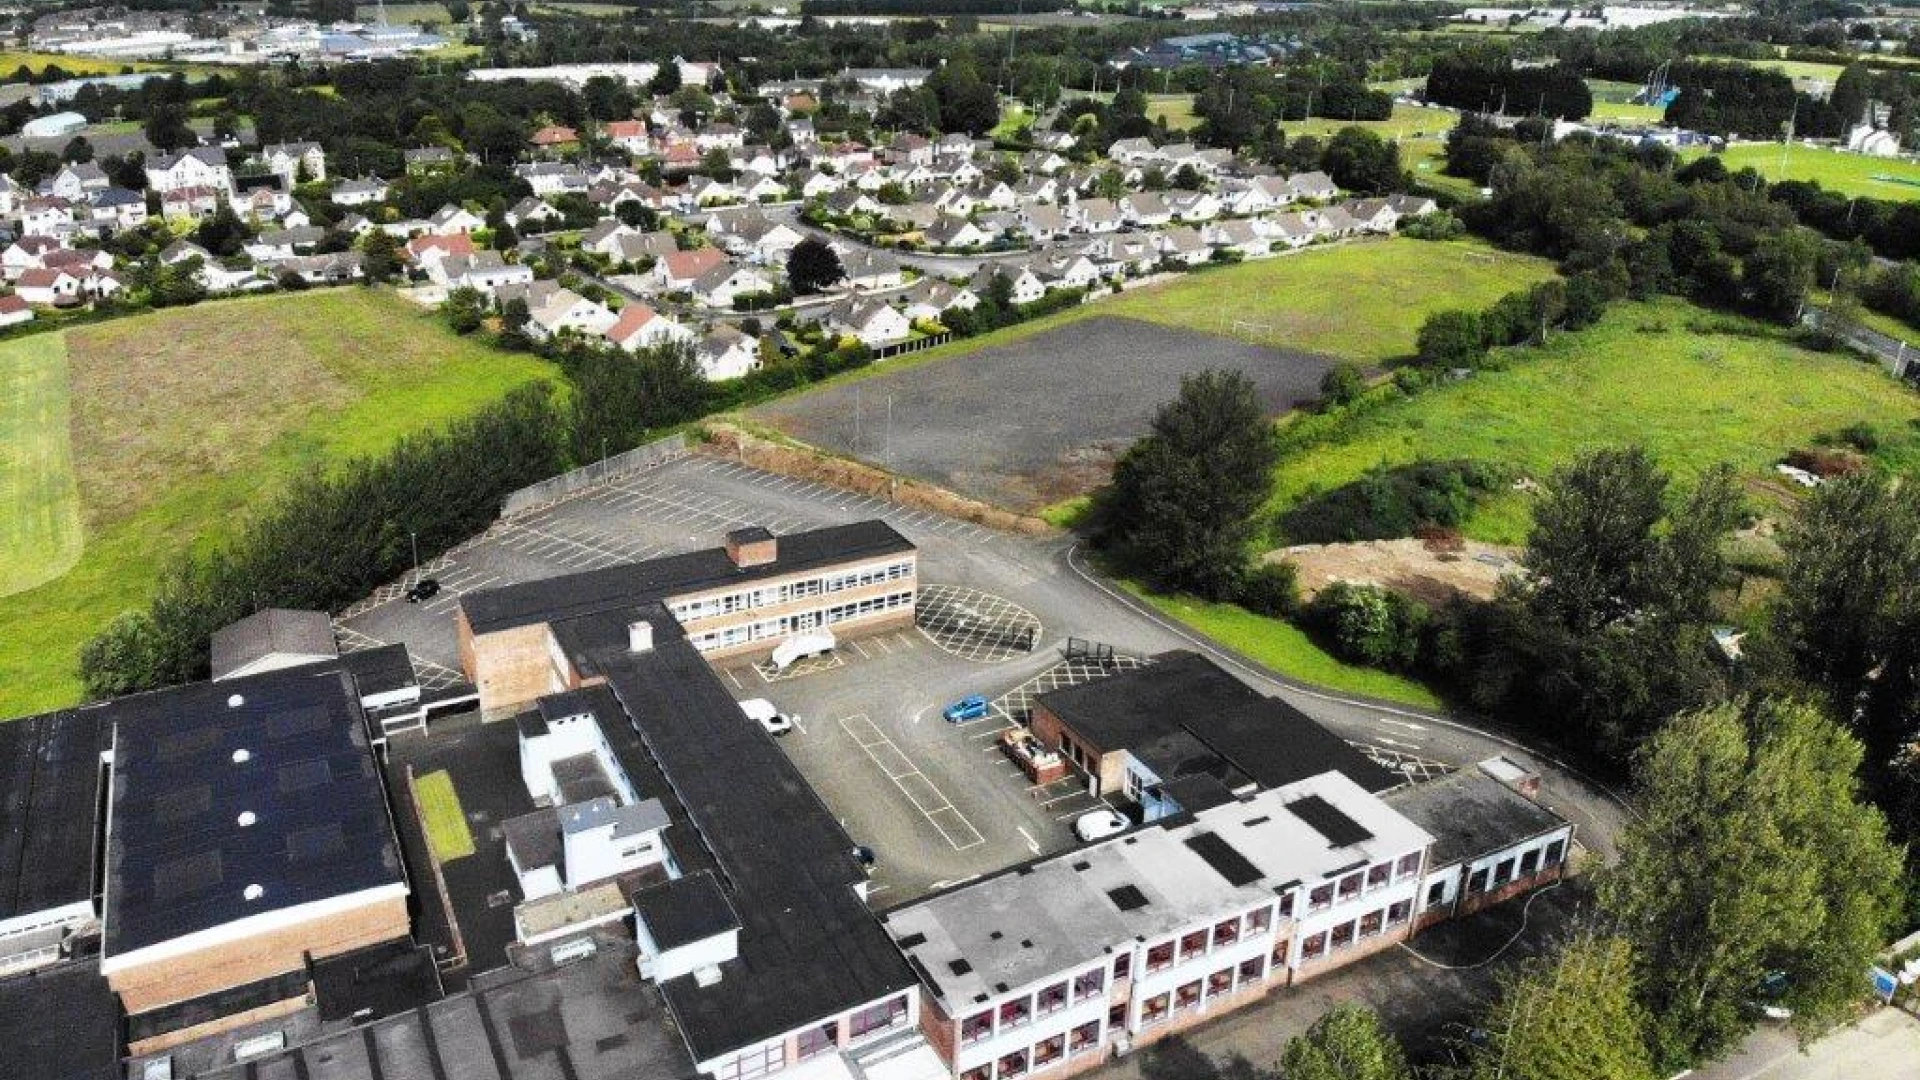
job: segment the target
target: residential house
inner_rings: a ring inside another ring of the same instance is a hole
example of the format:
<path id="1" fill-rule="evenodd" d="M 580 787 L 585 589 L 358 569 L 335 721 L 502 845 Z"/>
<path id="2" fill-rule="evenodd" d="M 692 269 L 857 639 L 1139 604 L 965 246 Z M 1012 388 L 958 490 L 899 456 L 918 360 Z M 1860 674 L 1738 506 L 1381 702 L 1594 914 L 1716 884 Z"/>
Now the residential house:
<path id="1" fill-rule="evenodd" d="M 92 193 L 105 189 L 111 184 L 107 175 L 96 163 L 69 163 L 62 167 L 47 184 L 46 193 L 76 203 L 86 202 Z"/>
<path id="2" fill-rule="evenodd" d="M 0 327 L 11 326 L 30 321 L 36 316 L 26 300 L 17 294 L 0 295 Z"/>
<path id="3" fill-rule="evenodd" d="M 267 230 L 245 245 L 246 252 L 257 261 L 264 262 L 285 259 L 296 255 L 311 253 L 326 237 L 326 230 L 314 227 Z"/>
<path id="4" fill-rule="evenodd" d="M 503 219 L 517 230 L 523 232 L 538 231 L 543 227 L 557 227 L 564 219 L 564 215 L 556 208 L 534 195 L 522 199 L 504 212 Z"/>
<path id="5" fill-rule="evenodd" d="M 301 182 L 303 173 L 306 181 L 324 181 L 327 175 L 325 153 L 319 143 L 310 141 L 271 144 L 260 151 L 259 158 L 269 171 L 280 177 L 289 189 Z"/>
<path id="6" fill-rule="evenodd" d="M 904 271 L 898 260 L 890 254 L 865 247 L 841 252 L 841 261 L 845 276 L 845 285 L 856 291 L 869 292 L 897 288 L 905 283 Z"/>
<path id="7" fill-rule="evenodd" d="M 407 260 L 433 276 L 438 273 L 437 266 L 443 260 L 452 256 L 472 256 L 476 249 L 469 235 L 463 233 L 449 236 L 423 234 L 410 239 L 404 247 Z"/>
<path id="8" fill-rule="evenodd" d="M 361 206 L 383 202 L 389 195 L 389 184 L 376 177 L 365 177 L 343 181 L 330 192 L 330 201 L 342 206 Z"/>
<path id="9" fill-rule="evenodd" d="M 1211 248 L 1198 230 L 1190 226 L 1178 226 L 1161 231 L 1158 237 L 1163 256 L 1168 260 L 1190 266 L 1194 266 L 1206 262 L 1211 255 Z"/>
<path id="10" fill-rule="evenodd" d="M 826 314 L 825 323 L 829 330 L 842 335 L 855 337 L 871 349 L 903 341 L 911 334 L 911 325 L 902 313 L 883 301 L 865 297 L 853 297 L 833 305 Z"/>
<path id="11" fill-rule="evenodd" d="M 801 198 L 809 201 L 818 199 L 841 190 L 844 186 L 844 181 L 837 175 L 821 170 L 813 170 L 808 173 L 801 184 L 799 193 Z"/>
<path id="12" fill-rule="evenodd" d="M 223 195 L 231 195 L 234 189 L 233 174 L 226 160 L 225 151 L 218 147 L 195 147 L 176 154 L 162 154 L 147 163 L 145 169 L 149 188 L 163 193 L 190 187 L 211 188 Z"/>
<path id="13" fill-rule="evenodd" d="M 1387 196 L 1387 201 L 1402 222 L 1410 218 L 1420 217 L 1437 212 L 1439 208 L 1436 201 L 1427 197 L 1401 193 Z"/>
<path id="14" fill-rule="evenodd" d="M 450 288 L 473 288 L 489 296 L 496 295 L 500 288 L 511 285 L 531 283 L 534 279 L 532 268 L 521 264 L 507 263 L 500 251 L 482 250 L 469 255 L 455 255 L 439 261 L 429 272 L 429 276 Z"/>
<path id="15" fill-rule="evenodd" d="M 745 132 L 739 127 L 724 123 L 704 124 L 694 135 L 694 143 L 703 153 L 713 149 L 733 150 L 742 148 L 745 144 Z"/>
<path id="16" fill-rule="evenodd" d="M 449 204 L 434 213 L 428 220 L 428 230 L 437 236 L 450 236 L 458 234 L 469 234 L 485 227 L 485 218 L 464 208 Z"/>
<path id="17" fill-rule="evenodd" d="M 1158 192 L 1138 192 L 1124 196 L 1120 201 L 1120 208 L 1123 219 L 1129 224 L 1144 228 L 1161 228 L 1172 222 L 1172 211 Z"/>
<path id="18" fill-rule="evenodd" d="M 649 154 L 652 148 L 646 122 L 639 120 L 619 120 L 608 122 L 604 128 L 604 134 L 612 144 L 628 154 L 638 156 Z"/>
<path id="19" fill-rule="evenodd" d="M 216 188 L 196 185 L 163 191 L 161 195 L 162 213 L 164 217 L 194 219 L 209 217 L 218 211 L 224 198 L 222 191 Z"/>
<path id="20" fill-rule="evenodd" d="M 24 270 L 16 280 L 16 294 L 27 303 L 44 306 L 66 306 L 79 302 L 82 278 L 64 270 L 40 268 Z"/>
<path id="21" fill-rule="evenodd" d="M 149 219 L 145 193 L 117 187 L 109 187 L 91 193 L 89 201 L 90 220 L 97 227 L 110 232 L 138 227 Z"/>
<path id="22" fill-rule="evenodd" d="M 1215 195 L 1205 191 L 1175 190 L 1166 193 L 1165 201 L 1175 220 L 1190 223 L 1208 222 L 1221 214 L 1221 202 Z"/>
<path id="23" fill-rule="evenodd" d="M 1032 270 L 1023 265 L 1012 263 L 1005 264 L 985 263 L 976 272 L 970 283 L 970 288 L 979 296 L 988 296 L 992 294 L 993 283 L 996 278 L 1004 276 L 1011 287 L 1009 298 L 1012 303 L 1022 304 L 1040 300 L 1046 292 L 1046 286 Z"/>
<path id="24" fill-rule="evenodd" d="M 695 300 L 709 307 L 718 308 L 731 308 L 740 297 L 774 292 L 777 284 L 757 268 L 723 261 L 693 282 L 690 290 Z"/>
<path id="25" fill-rule="evenodd" d="M 1287 179 L 1287 184 L 1296 199 L 1327 200 L 1338 196 L 1339 189 L 1325 172 L 1315 170 L 1291 175 Z"/>
<path id="26" fill-rule="evenodd" d="M 1122 216 L 1119 206 L 1112 200 L 1104 198 L 1089 198 L 1077 201 L 1067 212 L 1067 217 L 1079 231 L 1097 235 L 1116 232 L 1122 224 Z"/>
<path id="27" fill-rule="evenodd" d="M 537 307 L 530 306 L 526 330 L 530 336 L 544 340 L 569 332 L 587 336 L 601 336 L 617 321 L 617 316 L 600 304 L 563 287 L 555 290 Z"/>
<path id="28" fill-rule="evenodd" d="M 1270 254 L 1273 240 L 1248 219 L 1231 219 L 1210 223 L 1202 232 L 1203 239 L 1212 246 L 1234 252 L 1244 257 L 1258 257 Z"/>
<path id="29" fill-rule="evenodd" d="M 1161 160 L 1157 149 L 1149 138 L 1140 137 L 1116 140 L 1108 149 L 1108 157 L 1115 162 L 1128 165 L 1146 165 L 1155 163 Z"/>
<path id="30" fill-rule="evenodd" d="M 1287 178 L 1274 175 L 1262 175 L 1246 179 L 1230 181 L 1222 185 L 1221 200 L 1227 213 L 1242 215 L 1251 215 L 1265 213 L 1290 204 L 1297 196 L 1289 184 Z"/>
<path id="31" fill-rule="evenodd" d="M 701 368 L 703 376 L 710 381 L 720 381 L 742 377 L 758 369 L 760 365 L 759 344 L 755 338 L 728 324 L 722 323 L 702 337 L 695 349 L 695 357 Z"/>
<path id="32" fill-rule="evenodd" d="M 924 238 L 929 245 L 941 248 L 969 248 L 982 246 L 992 241 L 992 237 L 980 229 L 965 217 L 943 215 L 935 224 L 924 231 Z"/>
<path id="33" fill-rule="evenodd" d="M 1295 249 L 1303 247 L 1311 243 L 1318 234 L 1313 223 L 1305 213 L 1289 212 L 1258 219 L 1256 225 L 1272 243 Z"/>
<path id="34" fill-rule="evenodd" d="M 228 200 L 237 215 L 257 221 L 278 220 L 295 209 L 296 205 L 290 193 L 281 187 L 278 177 L 268 176 L 256 178 L 244 178 L 238 183 L 242 185 L 228 195 Z"/>
<path id="35" fill-rule="evenodd" d="M 60 240 L 54 237 L 42 235 L 23 235 L 0 253 L 0 270 L 8 281 L 17 280 L 21 273 L 28 269 L 46 267 L 46 256 L 53 252 L 64 250 L 64 246 Z"/>
<path id="36" fill-rule="evenodd" d="M 432 146 L 404 151 L 403 158 L 405 170 L 410 176 L 454 169 L 458 167 L 458 158 L 449 148 L 438 146 Z"/>
<path id="37" fill-rule="evenodd" d="M 192 241 L 184 240 L 177 240 L 162 250 L 158 257 L 161 264 L 170 267 L 177 266 L 196 258 L 207 264 L 213 261 L 213 256 L 205 249 Z"/>
<path id="38" fill-rule="evenodd" d="M 884 208 L 872 195 L 856 188 L 845 188 L 828 195 L 824 202 L 825 208 L 829 213 L 843 217 L 865 214 L 876 214 Z"/>
<path id="39" fill-rule="evenodd" d="M 338 252 L 296 256 L 277 260 L 262 266 L 277 279 L 292 275 L 310 285 L 338 285 L 364 279 L 363 255 L 356 251 Z"/>
<path id="40" fill-rule="evenodd" d="M 612 256 L 617 262 L 630 263 L 657 260 L 679 249 L 672 233 L 661 230 L 648 232 L 629 232 L 618 235 L 613 241 L 614 251 Z"/>
<path id="41" fill-rule="evenodd" d="M 27 200 L 23 205 L 21 213 L 21 233 L 26 236 L 64 236 L 72 231 L 75 221 L 72 205 L 65 199 L 54 196 L 39 196 Z"/>
<path id="42" fill-rule="evenodd" d="M 651 273 L 651 282 L 663 292 L 687 292 L 703 276 L 726 263 L 725 253 L 716 248 L 709 247 L 683 251 L 673 251 L 658 259 Z"/>
<path id="43" fill-rule="evenodd" d="M 1045 242 L 1067 233 L 1071 226 L 1069 219 L 1059 208 L 1047 203 L 1036 203 L 1023 206 L 1019 211 L 1020 227 L 1035 242 Z"/>
<path id="44" fill-rule="evenodd" d="M 1356 222 L 1360 231 L 1381 234 L 1393 233 L 1400 215 L 1386 198 L 1348 200 L 1339 206 Z"/>
<path id="45" fill-rule="evenodd" d="M 577 145 L 579 141 L 579 136 L 576 130 L 568 126 L 555 124 L 542 127 L 531 136 L 530 143 L 538 150 L 556 150 Z"/>
<path id="46" fill-rule="evenodd" d="M 929 276 L 915 283 L 902 297 L 904 302 L 903 313 L 910 321 L 937 320 L 951 310 L 970 310 L 979 304 L 978 296 L 972 289 Z"/>
<path id="47" fill-rule="evenodd" d="M 1066 249 L 1050 249 L 1034 253 L 1027 261 L 1026 266 L 1048 288 L 1082 289 L 1090 287 L 1099 280 L 1099 271 L 1085 255 Z"/>
<path id="48" fill-rule="evenodd" d="M 568 193 L 585 193 L 591 185 L 587 174 L 574 164 L 559 162 L 536 162 L 515 167 L 515 174 L 527 182 L 535 196 L 545 196 Z"/>
<path id="49" fill-rule="evenodd" d="M 605 332 L 606 339 L 629 352 L 670 344 L 691 343 L 696 336 L 694 332 L 675 320 L 642 303 L 631 302 L 620 311 L 617 319 Z"/>

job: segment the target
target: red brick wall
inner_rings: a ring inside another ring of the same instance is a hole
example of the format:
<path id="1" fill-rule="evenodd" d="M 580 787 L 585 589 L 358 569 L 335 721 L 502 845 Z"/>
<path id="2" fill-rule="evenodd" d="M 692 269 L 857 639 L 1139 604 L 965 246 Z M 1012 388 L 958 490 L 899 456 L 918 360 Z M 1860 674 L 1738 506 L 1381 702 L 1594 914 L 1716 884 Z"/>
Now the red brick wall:
<path id="1" fill-rule="evenodd" d="M 1499 888 L 1470 896 L 1461 897 L 1453 914 L 1457 917 L 1468 915 L 1498 904 L 1560 879 L 1564 875 L 1564 863 L 1541 871 L 1529 877 L 1516 879 Z"/>

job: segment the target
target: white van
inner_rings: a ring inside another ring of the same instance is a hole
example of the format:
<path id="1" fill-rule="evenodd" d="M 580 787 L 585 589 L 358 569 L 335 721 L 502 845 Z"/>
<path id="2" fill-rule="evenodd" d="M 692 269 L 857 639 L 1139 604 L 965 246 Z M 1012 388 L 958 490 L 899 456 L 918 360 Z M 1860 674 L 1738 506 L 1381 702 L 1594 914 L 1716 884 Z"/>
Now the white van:
<path id="1" fill-rule="evenodd" d="M 750 699 L 740 702 L 740 707 L 747 718 L 759 723 L 770 734 L 778 736 L 786 734 L 792 730 L 794 726 L 790 718 L 783 714 L 767 699 Z"/>
<path id="2" fill-rule="evenodd" d="M 818 630 L 795 635 L 785 640 L 772 651 L 771 660 L 776 671 L 784 671 L 799 660 L 830 653 L 835 649 L 837 643 L 834 634 L 828 630 Z"/>

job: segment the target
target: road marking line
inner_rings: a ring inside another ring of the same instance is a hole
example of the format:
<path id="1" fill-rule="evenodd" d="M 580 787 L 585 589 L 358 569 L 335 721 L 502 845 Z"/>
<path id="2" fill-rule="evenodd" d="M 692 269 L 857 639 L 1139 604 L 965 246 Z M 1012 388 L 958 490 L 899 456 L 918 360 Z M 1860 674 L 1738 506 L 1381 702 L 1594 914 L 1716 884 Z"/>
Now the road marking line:
<path id="1" fill-rule="evenodd" d="M 1027 845 L 1032 853 L 1036 855 L 1040 853 L 1041 849 L 1039 844 L 1033 838 L 1023 827 L 1017 827 L 1018 832 L 1025 840 Z"/>

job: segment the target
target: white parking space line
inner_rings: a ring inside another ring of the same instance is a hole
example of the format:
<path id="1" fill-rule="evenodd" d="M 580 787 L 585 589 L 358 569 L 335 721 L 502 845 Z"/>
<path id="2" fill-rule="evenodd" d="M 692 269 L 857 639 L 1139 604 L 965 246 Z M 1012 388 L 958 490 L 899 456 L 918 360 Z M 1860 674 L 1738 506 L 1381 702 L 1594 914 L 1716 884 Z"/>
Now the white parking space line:
<path id="1" fill-rule="evenodd" d="M 868 755 L 955 851 L 964 851 L 984 844 L 984 837 L 876 724 L 864 712 L 841 718 L 840 726 Z"/>

